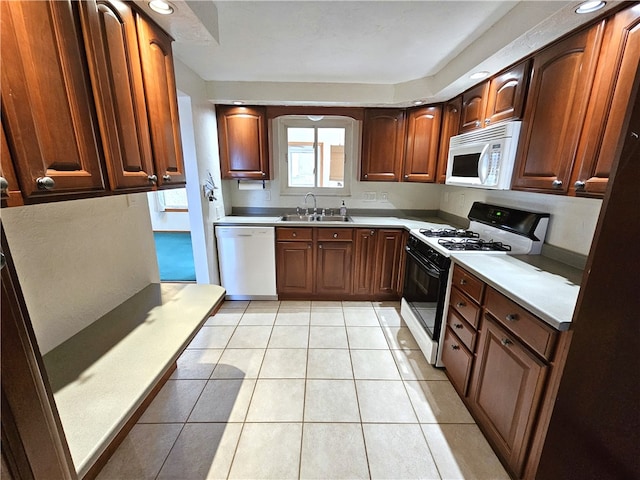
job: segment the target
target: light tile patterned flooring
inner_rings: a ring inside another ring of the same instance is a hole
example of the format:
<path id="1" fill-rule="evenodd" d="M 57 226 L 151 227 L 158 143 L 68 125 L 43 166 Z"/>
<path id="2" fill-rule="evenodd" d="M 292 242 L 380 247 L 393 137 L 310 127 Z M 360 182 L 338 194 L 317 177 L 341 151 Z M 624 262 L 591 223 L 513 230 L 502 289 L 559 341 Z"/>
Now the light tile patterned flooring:
<path id="1" fill-rule="evenodd" d="M 99 475 L 99 480 L 178 479 L 357 479 L 469 479 L 492 480 L 509 478 L 443 372 L 427 364 L 399 314 L 399 303 L 264 301 L 240 302 L 225 302 L 219 312 L 207 321 L 178 362 L 177 369 Z"/>

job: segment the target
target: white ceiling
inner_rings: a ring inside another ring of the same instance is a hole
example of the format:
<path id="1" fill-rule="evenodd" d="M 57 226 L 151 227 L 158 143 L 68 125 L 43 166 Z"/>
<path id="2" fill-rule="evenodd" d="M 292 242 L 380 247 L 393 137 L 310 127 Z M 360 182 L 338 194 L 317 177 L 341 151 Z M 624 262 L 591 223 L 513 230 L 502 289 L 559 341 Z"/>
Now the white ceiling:
<path id="1" fill-rule="evenodd" d="M 572 12 L 579 2 L 546 1 L 244 1 L 176 0 L 171 2 L 177 10 L 172 16 L 152 15 L 175 39 L 173 55 L 207 82 L 207 92 L 212 101 L 225 102 L 238 99 L 253 103 L 388 105 L 409 105 L 413 100 L 440 101 L 456 95 L 478 81 L 468 80 L 468 74 L 480 68 L 494 73 L 590 19 L 591 15 L 578 16 Z M 146 1 L 137 1 L 147 10 Z"/>

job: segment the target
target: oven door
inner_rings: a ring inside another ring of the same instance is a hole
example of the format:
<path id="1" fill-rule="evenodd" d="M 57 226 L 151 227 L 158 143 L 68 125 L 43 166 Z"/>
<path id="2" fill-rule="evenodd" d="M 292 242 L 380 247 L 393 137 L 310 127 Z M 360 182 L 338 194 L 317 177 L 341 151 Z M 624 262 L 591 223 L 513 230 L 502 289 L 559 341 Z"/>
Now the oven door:
<path id="1" fill-rule="evenodd" d="M 419 254 L 407 247 L 407 255 L 403 296 L 404 300 L 431 340 L 438 343 L 441 328 L 448 273 L 448 268 L 441 269 Z"/>

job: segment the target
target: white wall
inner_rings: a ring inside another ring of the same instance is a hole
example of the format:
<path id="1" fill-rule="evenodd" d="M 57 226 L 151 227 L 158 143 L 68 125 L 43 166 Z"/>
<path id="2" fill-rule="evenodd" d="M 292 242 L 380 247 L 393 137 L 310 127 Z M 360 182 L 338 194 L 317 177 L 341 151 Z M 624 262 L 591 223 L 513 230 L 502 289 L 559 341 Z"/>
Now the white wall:
<path id="1" fill-rule="evenodd" d="M 515 191 L 494 191 L 462 187 L 444 186 L 440 204 L 440 210 L 462 217 L 466 217 L 474 201 L 479 201 L 522 209 L 550 213 L 551 215 L 545 243 L 584 255 L 588 255 L 594 234 L 601 206 L 603 200 L 571 197 L 562 195 L 541 194 Z"/>
<path id="2" fill-rule="evenodd" d="M 2 221 L 41 353 L 46 353 L 97 319 L 152 282 L 160 282 L 146 197 L 144 193 L 69 201 L 3 209 Z"/>

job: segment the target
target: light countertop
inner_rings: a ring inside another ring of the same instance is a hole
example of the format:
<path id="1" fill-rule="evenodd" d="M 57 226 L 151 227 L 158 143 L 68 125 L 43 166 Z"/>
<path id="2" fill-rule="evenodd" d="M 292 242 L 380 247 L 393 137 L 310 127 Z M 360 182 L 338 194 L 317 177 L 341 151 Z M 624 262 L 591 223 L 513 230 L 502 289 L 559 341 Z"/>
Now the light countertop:
<path id="1" fill-rule="evenodd" d="M 282 221 L 280 216 L 225 216 L 215 222 L 215 225 L 256 225 L 285 227 L 289 226 L 328 227 L 377 228 L 404 228 L 408 230 L 433 227 L 435 225 L 441 226 L 447 223 L 443 220 L 438 218 L 428 218 L 424 220 L 416 220 L 397 217 L 385 216 L 353 216 L 349 215 L 353 221 L 347 222 L 338 221 L 334 222 Z"/>
<path id="2" fill-rule="evenodd" d="M 566 330 L 570 327 L 579 292 L 582 272 L 577 269 L 539 255 L 491 255 L 456 253 L 451 255 L 453 262 L 463 267 L 553 327 L 559 330 Z"/>

